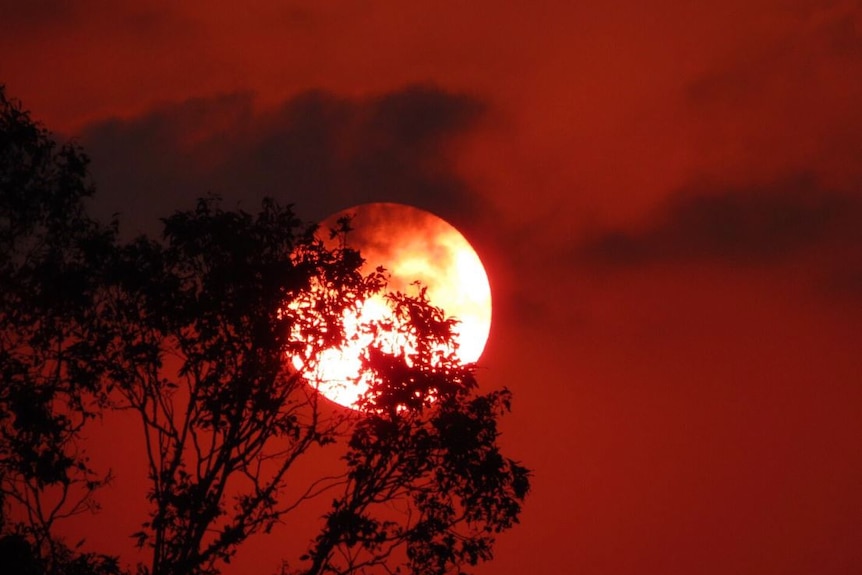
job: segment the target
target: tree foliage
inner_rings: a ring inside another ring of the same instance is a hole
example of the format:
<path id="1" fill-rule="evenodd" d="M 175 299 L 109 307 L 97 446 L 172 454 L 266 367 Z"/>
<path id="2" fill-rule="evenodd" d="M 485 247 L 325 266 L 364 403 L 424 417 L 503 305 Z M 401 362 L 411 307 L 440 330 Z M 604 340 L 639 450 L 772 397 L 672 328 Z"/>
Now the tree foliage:
<path id="1" fill-rule="evenodd" d="M 3 291 L 0 408 L 0 473 L 6 510 L 25 509 L 26 516 L 0 526 L 9 537 L 21 537 L 42 563 L 53 552 L 55 565 L 84 565 L 82 572 L 113 573 L 118 563 L 105 556 L 72 552 L 51 534 L 57 519 L 93 507 L 94 492 L 106 480 L 91 469 L 79 437 L 85 423 L 106 410 L 125 410 L 141 420 L 149 483 L 149 512 L 133 539 L 150 556 L 136 571 L 153 575 L 218 574 L 248 538 L 289 521 L 290 513 L 310 498 L 333 498 L 319 532 L 310 534 L 306 555 L 285 564 L 285 571 L 298 574 L 404 572 L 426 575 L 456 572 L 491 558 L 495 536 L 515 523 L 530 485 L 528 469 L 499 452 L 497 421 L 511 407 L 508 390 L 479 393 L 472 366 L 460 364 L 452 351 L 454 321 L 428 301 L 424 292 L 386 295 L 396 317 L 364 327 L 380 337 L 396 335 L 413 343 L 394 355 L 375 343 L 363 351 L 363 370 L 374 378 L 357 411 L 338 407 L 323 399 L 307 378 L 319 353 L 344 341 L 343 315 L 371 295 L 386 290 L 383 269 L 363 276 L 361 256 L 344 242 L 332 249 L 291 210 L 267 199 L 257 214 L 225 209 L 212 197 L 163 220 L 163 237 L 120 242 L 113 227 L 104 227 L 87 218 L 82 202 L 91 192 L 86 179 L 87 157 L 75 146 L 56 147 L 50 135 L 4 98 L 2 193 Z M 291 478 L 297 462 L 323 448 L 340 450 L 344 472 L 320 477 L 298 490 Z M 76 496 L 45 513 L 38 502 L 50 487 Z M 347 221 L 334 234 L 348 234 Z"/>
<path id="2" fill-rule="evenodd" d="M 102 370 L 101 351 L 106 341 L 93 305 L 95 293 L 101 289 L 96 280 L 97 259 L 113 245 L 113 228 L 101 226 L 85 215 L 82 201 L 93 193 L 87 179 L 88 158 L 74 143 L 58 146 L 46 130 L 33 122 L 20 105 L 6 97 L 4 88 L 0 85 L 0 379 L 0 533 L 19 533 L 40 559 L 41 568 L 50 572 L 68 571 L 74 556 L 52 533 L 56 521 L 95 508 L 94 491 L 109 479 L 94 472 L 78 437 L 85 423 L 98 415 L 104 396 L 101 391 Z"/>
<path id="3" fill-rule="evenodd" d="M 270 529 L 289 510 L 277 497 L 294 462 L 312 447 L 331 443 L 350 417 L 344 413 L 322 414 L 319 395 L 291 368 L 286 358 L 292 347 L 289 337 L 292 324 L 307 316 L 305 332 L 336 333 L 341 310 L 355 294 L 374 286 L 377 280 L 360 276 L 346 254 L 329 253 L 289 211 L 267 201 L 259 215 L 222 211 L 213 200 L 201 200 L 194 211 L 178 213 L 165 220 L 165 243 L 140 239 L 120 252 L 116 268 L 117 296 L 109 311 L 124 329 L 114 346 L 111 378 L 121 399 L 114 407 L 136 411 L 144 422 L 153 514 L 137 535 L 139 545 L 152 548 L 151 573 L 216 573 L 218 563 L 228 561 L 250 534 Z M 338 290 L 343 297 L 316 307 L 312 316 L 284 306 L 315 284 Z"/>

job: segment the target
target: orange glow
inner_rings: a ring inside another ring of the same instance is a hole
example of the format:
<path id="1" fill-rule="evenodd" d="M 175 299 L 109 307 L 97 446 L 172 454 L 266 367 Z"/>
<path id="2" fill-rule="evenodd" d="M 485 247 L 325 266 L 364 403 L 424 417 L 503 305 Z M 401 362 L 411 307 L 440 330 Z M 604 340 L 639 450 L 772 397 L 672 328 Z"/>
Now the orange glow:
<path id="1" fill-rule="evenodd" d="M 365 260 L 363 273 L 382 265 L 390 276 L 388 290 L 411 294 L 416 292 L 415 281 L 426 288 L 429 301 L 459 322 L 455 330 L 455 350 L 440 349 L 452 353 L 463 363 L 472 363 L 480 358 L 489 334 L 491 318 L 491 293 L 487 276 L 479 257 L 464 237 L 454 227 L 428 212 L 398 204 L 367 204 L 332 216 L 320 229 L 328 230 L 327 224 L 348 213 L 354 214 L 348 241 L 351 247 L 358 249 Z M 385 353 L 411 353 L 416 347 L 407 330 L 400 330 L 390 304 L 382 295 L 376 295 L 349 308 L 343 314 L 345 344 L 320 350 L 320 341 L 307 343 L 302 356 L 294 355 L 291 359 L 292 365 L 327 398 L 345 407 L 355 407 L 359 398 L 367 391 L 372 380 L 371 374 L 363 373 L 361 356 L 364 349 L 374 344 Z M 397 329 L 376 331 L 372 327 L 393 324 Z"/>

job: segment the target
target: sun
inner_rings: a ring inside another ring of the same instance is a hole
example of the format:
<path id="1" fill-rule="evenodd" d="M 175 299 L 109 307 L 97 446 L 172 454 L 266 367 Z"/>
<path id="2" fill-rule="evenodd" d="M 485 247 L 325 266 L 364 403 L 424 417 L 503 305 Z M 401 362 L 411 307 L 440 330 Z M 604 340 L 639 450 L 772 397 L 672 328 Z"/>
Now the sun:
<path id="1" fill-rule="evenodd" d="M 372 203 L 354 207 L 330 216 L 321 224 L 320 229 L 326 231 L 342 216 L 352 215 L 349 245 L 360 252 L 365 261 L 362 271 L 368 272 L 382 265 L 389 275 L 388 292 L 415 293 L 418 285 L 424 286 L 429 302 L 457 320 L 454 355 L 463 363 L 475 363 L 482 354 L 490 332 L 492 307 L 490 286 L 485 269 L 477 253 L 463 235 L 448 222 L 429 212 L 407 205 L 391 203 Z M 307 344 L 305 355 L 294 354 L 290 359 L 294 368 L 327 399 L 346 407 L 355 408 L 359 399 L 368 389 L 371 378 L 362 372 L 361 351 L 373 343 L 386 354 L 408 349 L 413 344 L 403 335 L 374 336 L 367 327 L 375 323 L 396 321 L 390 302 L 382 295 L 375 295 L 345 311 L 341 319 L 345 337 L 344 345 L 322 349 Z"/>

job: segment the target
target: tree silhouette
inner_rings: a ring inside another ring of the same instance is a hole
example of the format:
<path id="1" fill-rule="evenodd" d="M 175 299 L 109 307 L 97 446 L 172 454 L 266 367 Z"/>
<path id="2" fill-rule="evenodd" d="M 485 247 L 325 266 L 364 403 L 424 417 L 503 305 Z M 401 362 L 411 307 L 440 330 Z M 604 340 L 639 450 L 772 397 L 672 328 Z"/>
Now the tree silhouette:
<path id="1" fill-rule="evenodd" d="M 194 208 L 166 217 L 161 239 L 142 237 L 122 244 L 112 231 L 86 219 L 80 200 L 88 194 L 85 157 L 72 146 L 76 186 L 63 187 L 27 213 L 31 227 L 11 222 L 3 240 L 15 248 L 3 262 L 15 291 L 3 301 L 3 363 L 2 478 L 7 501 L 30 510 L 39 509 L 10 487 L 25 478 L 38 494 L 47 485 L 83 485 L 83 495 L 68 513 L 87 508 L 101 480 L 94 476 L 76 440 L 82 424 L 104 410 L 125 410 L 141 419 L 149 482 L 149 514 L 134 538 L 150 555 L 137 572 L 152 575 L 218 574 L 248 538 L 289 520 L 290 513 L 310 498 L 332 497 L 332 505 L 302 558 L 285 563 L 284 572 L 299 574 L 394 572 L 402 569 L 415 574 L 448 574 L 490 558 L 495 535 L 516 523 L 529 486 L 529 470 L 499 453 L 497 420 L 510 406 L 506 389 L 479 395 L 472 366 L 461 365 L 452 351 L 454 321 L 428 302 L 424 292 L 386 294 L 396 318 L 363 327 L 376 337 L 361 359 L 373 383 L 355 411 L 330 404 L 307 378 L 322 351 L 344 342 L 343 316 L 371 295 L 386 290 L 384 270 L 361 274 L 362 257 L 345 242 L 331 249 L 289 209 L 267 199 L 257 214 L 223 209 L 216 198 L 201 199 Z M 344 463 L 341 474 L 319 477 L 297 490 L 292 473 L 298 461 L 324 448 L 339 450 Z M 8 533 L 23 532 L 40 558 L 48 554 L 41 543 L 62 511 L 46 523 L 32 514 Z M 4 203 L 26 193 L 12 173 L 27 162 L 13 157 L 2 169 Z M 112 572 L 117 564 L 104 556 L 72 554 L 64 547 L 67 566 L 77 557 L 93 572 Z M 15 394 L 50 394 L 34 424 Z M 392 355 L 377 342 L 395 335 L 412 345 Z M 46 157 L 46 171 L 71 163 L 63 154 Z M 51 465 L 21 464 L 28 457 L 44 457 Z M 332 232 L 347 237 L 348 221 Z M 48 337 L 37 335 L 48 324 L 55 326 Z M 44 261 L 42 272 L 32 268 L 31 261 Z M 36 129 L 42 142 L 50 139 L 42 129 Z M 51 246 L 44 254 L 30 246 Z M 300 369 L 289 360 L 301 356 Z"/>
<path id="2" fill-rule="evenodd" d="M 335 342 L 342 310 L 360 293 L 378 281 L 356 274 L 355 253 L 334 254 L 325 250 L 289 211 L 267 201 L 258 217 L 221 210 L 213 200 L 201 200 L 194 211 L 180 212 L 165 220 L 165 244 L 141 238 L 121 251 L 115 266 L 117 295 L 109 312 L 123 330 L 114 345 L 112 379 L 121 398 L 115 408 L 136 410 L 144 423 L 153 515 L 137 535 L 139 545 L 152 548 L 152 561 L 147 570 L 152 573 L 217 573 L 216 565 L 229 559 L 251 533 L 269 530 L 286 511 L 277 497 L 286 476 L 298 458 L 313 446 L 329 443 L 352 416 L 344 413 L 322 414 L 319 395 L 288 365 L 290 327 L 299 320 L 297 311 L 284 307 L 313 285 L 339 290 L 340 298 L 330 297 L 325 307 L 318 304 L 302 332 L 311 337 L 312 331 Z"/>
<path id="3" fill-rule="evenodd" d="M 112 248 L 113 228 L 101 226 L 84 215 L 83 200 L 93 193 L 86 176 L 88 160 L 80 148 L 72 144 L 58 146 L 47 131 L 32 121 L 16 102 L 9 100 L 0 84 L 0 378 L 0 534 L 5 537 L 2 549 L 20 556 L 26 544 L 46 572 L 67 572 L 76 556 L 53 535 L 56 521 L 95 508 L 94 491 L 108 480 L 93 473 L 78 437 L 85 423 L 98 415 L 103 402 L 101 349 L 106 340 L 98 325 L 93 296 L 99 288 L 92 273 L 96 259 Z"/>

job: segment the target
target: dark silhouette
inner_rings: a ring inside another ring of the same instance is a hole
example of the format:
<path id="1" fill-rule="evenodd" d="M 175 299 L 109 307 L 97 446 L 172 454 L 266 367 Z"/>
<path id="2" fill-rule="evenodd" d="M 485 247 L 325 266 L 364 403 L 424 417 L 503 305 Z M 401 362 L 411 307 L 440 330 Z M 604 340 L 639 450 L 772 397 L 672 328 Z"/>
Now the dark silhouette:
<path id="1" fill-rule="evenodd" d="M 0 537 L 0 563 L 4 568 L 4 572 L 8 572 L 16 575 L 38 575 L 42 571 L 42 567 L 27 538 L 21 535 L 13 534 Z"/>
<path id="2" fill-rule="evenodd" d="M 0 525 L 6 534 L 19 533 L 47 573 L 72 572 L 70 565 L 83 566 L 80 573 L 114 573 L 118 565 L 111 557 L 73 552 L 53 536 L 54 521 L 90 507 L 94 492 L 106 479 L 94 476 L 76 439 L 83 425 L 103 409 L 126 409 L 141 417 L 149 476 L 150 515 L 134 538 L 151 555 L 137 571 L 154 575 L 217 574 L 251 535 L 268 532 L 302 502 L 326 493 L 333 505 L 305 555 L 285 564 L 285 572 L 300 574 L 363 573 L 377 566 L 420 574 L 450 573 L 491 558 L 494 536 L 516 522 L 529 487 L 529 470 L 499 453 L 496 420 L 510 408 L 507 390 L 478 395 L 472 367 L 462 365 L 439 345 L 452 342 L 453 321 L 419 294 L 388 294 L 399 321 L 374 324 L 368 330 L 413 338 L 416 348 L 392 356 L 373 344 L 364 351 L 363 369 L 373 375 L 373 385 L 356 411 L 329 405 L 288 360 L 297 354 L 312 366 L 317 353 L 343 341 L 342 315 L 359 301 L 386 288 L 382 270 L 361 275 L 362 256 L 344 243 L 331 250 L 290 210 L 267 199 L 258 214 L 223 210 L 215 198 L 200 200 L 195 208 L 165 218 L 162 238 L 119 243 L 112 227 L 103 227 L 87 218 L 80 203 L 91 191 L 86 184 L 86 157 L 71 145 L 44 157 L 30 184 L 16 174 L 35 165 L 24 153 L 3 160 L 1 200 L 12 216 L 2 221 L 4 281 L 13 289 L 3 297 L 0 468 L 4 509 L 29 505 L 28 521 Z M 283 488 L 298 459 L 326 447 L 343 452 L 344 473 L 315 480 L 299 497 L 285 501 Z M 33 495 L 55 488 L 77 493 L 69 508 L 44 517 L 32 503 L 15 495 L 22 477 Z M 4 98 L 3 142 L 15 141 L 17 128 L 28 128 L 38 142 L 53 150 L 49 135 Z M 53 193 L 31 196 L 28 190 L 53 186 Z M 348 234 L 349 222 L 343 221 L 335 234 Z M 57 173 L 56 181 L 41 177 L 42 172 Z"/>
<path id="3" fill-rule="evenodd" d="M 63 518 L 94 508 L 94 491 L 109 479 L 95 475 L 78 440 L 81 428 L 101 410 L 104 401 L 102 351 L 106 335 L 98 326 L 98 310 L 91 305 L 100 287 L 93 272 L 97 259 L 113 247 L 113 229 L 96 224 L 84 214 L 83 200 L 93 193 L 86 176 L 88 159 L 79 147 L 69 144 L 58 146 L 45 129 L 34 123 L 20 105 L 8 99 L 0 85 L 0 379 L 0 535 L 12 533 L 25 538 L 46 572 L 68 572 L 73 554 L 53 536 L 53 525 Z M 7 511 L 14 506 L 27 520 L 14 523 Z M 20 539 L 4 539 L 9 546 Z"/>

